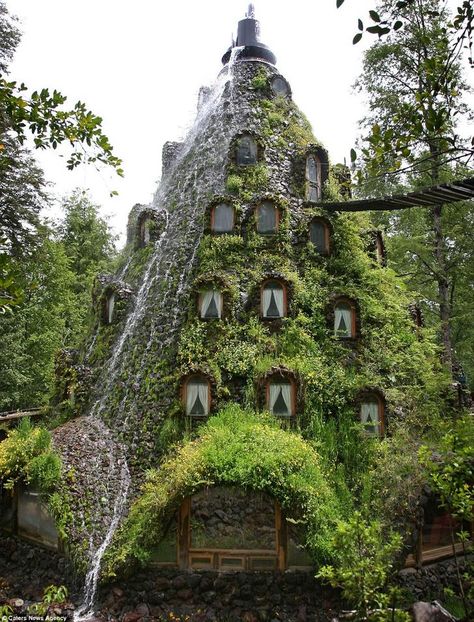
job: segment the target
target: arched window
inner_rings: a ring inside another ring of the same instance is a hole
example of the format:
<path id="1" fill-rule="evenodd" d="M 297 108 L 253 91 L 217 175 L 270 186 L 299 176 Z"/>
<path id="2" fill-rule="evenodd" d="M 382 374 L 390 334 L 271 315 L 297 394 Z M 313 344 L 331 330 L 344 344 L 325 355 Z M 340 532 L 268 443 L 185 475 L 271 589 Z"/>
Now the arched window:
<path id="1" fill-rule="evenodd" d="M 274 415 L 280 417 L 292 417 L 295 413 L 295 388 L 293 382 L 279 376 L 269 378 L 267 385 L 266 401 L 268 410 Z"/>
<path id="2" fill-rule="evenodd" d="M 253 137 L 247 134 L 242 136 L 237 140 L 236 149 L 236 163 L 240 165 L 251 165 L 257 163 L 257 158 L 258 148 L 257 143 Z"/>
<path id="3" fill-rule="evenodd" d="M 279 223 L 279 210 L 271 201 L 265 201 L 258 205 L 256 210 L 257 232 L 263 234 L 272 234 L 277 232 Z"/>
<path id="4" fill-rule="evenodd" d="M 322 193 L 321 192 L 322 185 L 321 180 L 321 163 L 318 157 L 314 155 L 309 155 L 306 160 L 306 199 L 309 201 L 317 201 L 321 200 Z"/>
<path id="5" fill-rule="evenodd" d="M 356 336 L 356 316 L 354 304 L 352 302 L 345 300 L 340 300 L 335 303 L 334 310 L 334 333 L 337 337 L 344 338 L 351 338 Z"/>
<path id="6" fill-rule="evenodd" d="M 383 401 L 377 394 L 368 394 L 363 396 L 360 406 L 360 420 L 364 427 L 364 432 L 369 436 L 380 437 L 383 433 L 383 424 L 384 408 Z"/>
<path id="7" fill-rule="evenodd" d="M 199 297 L 199 310 L 201 319 L 219 319 L 222 317 L 223 303 L 223 296 L 221 292 L 215 289 L 210 289 L 201 291 Z"/>
<path id="8" fill-rule="evenodd" d="M 286 287 L 278 281 L 274 280 L 268 280 L 262 285 L 261 292 L 261 313 L 263 318 L 270 319 L 276 319 L 286 317 L 287 313 L 287 304 Z"/>
<path id="9" fill-rule="evenodd" d="M 232 232 L 234 225 L 234 208 L 230 205 L 223 203 L 214 206 L 211 212 L 211 230 L 216 233 L 223 233 Z"/>
<path id="10" fill-rule="evenodd" d="M 184 399 L 186 411 L 186 415 L 193 417 L 203 417 L 209 415 L 211 398 L 210 391 L 210 384 L 208 379 L 202 376 L 191 376 L 186 382 L 184 389 Z"/>
<path id="11" fill-rule="evenodd" d="M 107 296 L 105 301 L 104 316 L 105 323 L 109 325 L 113 323 L 116 296 L 115 292 L 110 292 Z"/>
<path id="12" fill-rule="evenodd" d="M 310 240 L 315 247 L 318 253 L 322 255 L 328 255 L 330 248 L 330 232 L 328 224 L 322 219 L 316 218 L 311 221 L 309 235 L 310 233 Z"/>

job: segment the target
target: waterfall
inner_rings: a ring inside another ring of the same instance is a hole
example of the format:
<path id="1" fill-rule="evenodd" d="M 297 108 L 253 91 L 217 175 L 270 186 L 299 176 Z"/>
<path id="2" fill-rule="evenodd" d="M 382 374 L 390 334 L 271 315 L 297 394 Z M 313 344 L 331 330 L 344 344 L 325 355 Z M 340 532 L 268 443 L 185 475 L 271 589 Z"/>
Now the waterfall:
<path id="1" fill-rule="evenodd" d="M 91 565 L 88 571 L 85 580 L 83 604 L 74 612 L 74 622 L 81 622 L 90 618 L 94 613 L 93 609 L 97 588 L 102 558 L 111 540 L 121 518 L 124 510 L 131 479 L 128 467 L 124 458 L 121 470 L 121 478 L 120 487 L 115 501 L 112 520 L 103 541 L 95 552 L 91 561 Z"/>

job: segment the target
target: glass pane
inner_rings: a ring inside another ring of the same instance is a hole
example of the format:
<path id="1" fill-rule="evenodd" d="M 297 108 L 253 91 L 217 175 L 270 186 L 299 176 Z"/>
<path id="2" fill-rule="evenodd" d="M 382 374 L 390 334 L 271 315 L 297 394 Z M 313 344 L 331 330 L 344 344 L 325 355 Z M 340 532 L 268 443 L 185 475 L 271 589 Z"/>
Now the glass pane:
<path id="1" fill-rule="evenodd" d="M 257 142 L 250 136 L 246 135 L 241 137 L 238 141 L 237 145 L 236 158 L 237 164 L 249 165 L 257 163 Z"/>
<path id="2" fill-rule="evenodd" d="M 257 231 L 260 233 L 274 233 L 277 228 L 277 209 L 272 203 L 268 202 L 263 202 L 257 209 Z"/>
<path id="3" fill-rule="evenodd" d="M 222 315 L 223 299 L 222 293 L 216 290 L 208 290 L 201 293 L 201 303 L 200 301 L 201 318 L 210 319 L 220 319 Z"/>
<path id="4" fill-rule="evenodd" d="M 286 315 L 284 305 L 284 291 L 282 285 L 275 281 L 266 282 L 262 292 L 262 314 L 264 318 L 274 319 L 283 317 Z"/>
<path id="5" fill-rule="evenodd" d="M 153 549 L 151 556 L 151 561 L 159 563 L 170 563 L 177 564 L 177 553 L 178 549 L 177 544 L 177 529 L 178 519 L 176 514 L 172 520 L 164 536 L 157 546 Z"/>
<path id="6" fill-rule="evenodd" d="M 271 83 L 271 87 L 274 93 L 279 96 L 285 96 L 289 94 L 289 90 L 288 85 L 284 79 L 278 76 L 273 78 Z"/>
<path id="7" fill-rule="evenodd" d="M 430 498 L 424 509 L 423 544 L 423 550 L 427 550 L 439 548 L 445 546 L 451 545 L 451 530 L 453 527 L 455 534 L 461 530 L 461 523 L 455 519 L 441 507 L 436 499 Z M 462 525 L 466 531 L 469 531 L 469 525 Z M 458 541 L 458 537 L 455 535 L 455 541 Z"/>
<path id="8" fill-rule="evenodd" d="M 58 536 L 54 521 L 49 514 L 45 504 L 42 502 L 40 494 L 32 489 L 19 490 L 18 499 L 18 530 L 19 534 L 37 541 L 51 548 L 57 548 L 58 544 Z"/>
<path id="9" fill-rule="evenodd" d="M 206 416 L 209 412 L 209 383 L 205 380 L 190 380 L 186 386 L 186 413 L 190 416 Z"/>
<path id="10" fill-rule="evenodd" d="M 312 221 L 310 228 L 310 238 L 311 242 L 315 245 L 316 249 L 319 253 L 323 254 L 327 252 L 326 243 L 326 226 L 322 222 L 318 221 Z"/>
<path id="11" fill-rule="evenodd" d="M 339 337 L 352 337 L 352 309 L 348 304 L 340 303 L 335 308 L 335 334 Z"/>
<path id="12" fill-rule="evenodd" d="M 216 232 L 230 232 L 233 230 L 234 222 L 234 209 L 230 205 L 224 204 L 219 204 L 214 208 L 213 217 L 213 223 L 212 230 Z"/>
<path id="13" fill-rule="evenodd" d="M 320 200 L 321 196 L 320 187 L 312 183 L 308 183 L 307 194 L 307 200 L 310 201 L 316 202 Z"/>
<path id="14" fill-rule="evenodd" d="M 302 526 L 288 521 L 287 523 L 288 533 L 288 547 L 287 558 L 289 567 L 294 566 L 298 567 L 299 566 L 306 567 L 314 565 L 311 558 L 303 546 L 304 538 Z"/>
<path id="15" fill-rule="evenodd" d="M 375 399 L 370 401 L 366 401 L 361 404 L 360 417 L 366 433 L 372 436 L 376 436 L 379 435 L 379 403 Z"/>
<path id="16" fill-rule="evenodd" d="M 292 412 L 292 387 L 291 383 L 286 382 L 271 382 L 269 386 L 269 411 L 276 416 L 287 417 L 291 416 Z"/>
<path id="17" fill-rule="evenodd" d="M 317 183 L 318 181 L 318 174 L 316 161 L 314 157 L 311 156 L 307 158 L 307 178 L 310 182 Z"/>
<path id="18" fill-rule="evenodd" d="M 197 549 L 276 550 L 275 507 L 274 501 L 265 495 L 236 488 L 228 487 L 218 487 L 204 490 L 193 496 L 191 503 L 191 549 Z"/>

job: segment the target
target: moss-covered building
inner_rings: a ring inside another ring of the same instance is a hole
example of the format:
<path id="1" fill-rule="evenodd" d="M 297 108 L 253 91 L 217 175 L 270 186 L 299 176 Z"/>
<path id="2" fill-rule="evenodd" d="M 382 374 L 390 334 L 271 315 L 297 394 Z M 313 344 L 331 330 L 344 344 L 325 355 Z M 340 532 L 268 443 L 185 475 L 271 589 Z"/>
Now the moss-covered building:
<path id="1" fill-rule="evenodd" d="M 416 527 L 417 501 L 412 498 L 411 476 L 397 491 L 390 487 L 386 439 L 401 426 L 417 434 L 439 412 L 439 395 L 448 387 L 432 339 L 412 319 L 409 300 L 402 281 L 386 266 L 382 239 L 365 216 L 326 209 L 324 203 L 350 197 L 350 176 L 343 166 L 330 164 L 328 154 L 293 101 L 290 84 L 277 70 L 273 53 L 259 41 L 257 21 L 251 13 L 239 23 L 238 39 L 223 57 L 223 68 L 212 89 L 201 89 L 196 120 L 185 141 L 164 145 L 162 180 L 151 205 L 136 205 L 130 213 L 127 243 L 116 275 L 98 278 L 94 292 L 90 337 L 81 352 L 58 358 L 58 385 L 53 443 L 62 460 L 61 478 L 49 500 L 59 536 L 78 568 L 83 571 L 99 558 L 105 577 L 120 576 L 133 566 L 201 571 L 266 571 L 309 570 L 331 558 L 330 536 L 337 521 L 365 503 L 376 517 L 388 518 L 395 526 Z M 386 470 L 368 486 L 366 482 L 376 465 Z M 409 453 L 410 433 L 405 447 L 395 446 L 394 451 Z"/>

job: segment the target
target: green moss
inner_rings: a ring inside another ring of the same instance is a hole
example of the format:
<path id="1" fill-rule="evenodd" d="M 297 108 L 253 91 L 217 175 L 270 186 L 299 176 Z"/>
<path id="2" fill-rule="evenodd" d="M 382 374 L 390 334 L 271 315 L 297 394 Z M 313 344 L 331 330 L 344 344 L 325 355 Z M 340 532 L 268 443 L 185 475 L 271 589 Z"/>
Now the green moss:
<path id="1" fill-rule="evenodd" d="M 251 88 L 257 91 L 266 89 L 268 85 L 268 79 L 266 71 L 260 67 L 255 74 L 251 81 Z"/>
<path id="2" fill-rule="evenodd" d="M 269 173 L 267 167 L 262 161 L 254 165 L 240 166 L 233 164 L 229 165 L 226 186 L 227 191 L 236 195 L 244 201 L 250 201 L 255 193 L 264 193 L 268 188 Z"/>

